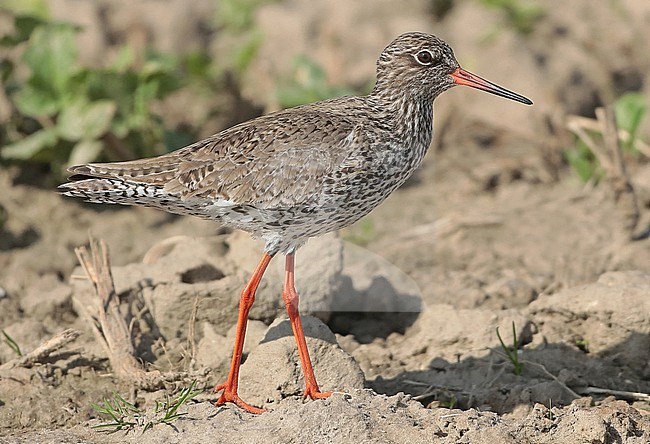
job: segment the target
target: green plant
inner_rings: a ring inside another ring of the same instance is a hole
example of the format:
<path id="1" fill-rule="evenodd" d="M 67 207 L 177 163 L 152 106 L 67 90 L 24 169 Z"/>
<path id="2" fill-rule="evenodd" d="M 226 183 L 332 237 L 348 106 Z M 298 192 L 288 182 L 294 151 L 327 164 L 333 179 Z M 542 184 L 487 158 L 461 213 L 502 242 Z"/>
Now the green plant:
<path id="1" fill-rule="evenodd" d="M 498 10 L 503 13 L 509 26 L 513 28 L 518 33 L 526 35 L 531 33 L 539 22 L 545 15 L 544 9 L 537 5 L 525 0 L 479 0 L 486 7 Z"/>
<path id="2" fill-rule="evenodd" d="M 448 397 L 445 401 L 441 401 L 440 406 L 443 407 L 450 409 L 454 409 L 457 405 L 458 404 L 458 400 L 456 396 L 452 394 L 452 395 L 448 396 Z"/>
<path id="3" fill-rule="evenodd" d="M 583 140 L 578 138 L 576 141 L 575 146 L 565 151 L 564 156 L 571 169 L 575 172 L 582 182 L 587 182 L 591 180 L 599 181 L 602 178 L 603 172 L 599 167 L 598 163 L 595 156 Z"/>
<path id="4" fill-rule="evenodd" d="M 5 92 L 12 107 L 11 117 L 3 126 L 0 136 L 3 146 L 0 150 L 0 158 L 6 161 L 35 161 L 48 164 L 55 174 L 62 173 L 62 168 L 70 164 L 87 162 L 103 158 L 119 159 L 161 154 L 172 148 L 165 146 L 165 140 L 173 140 L 173 132 L 165 129 L 162 120 L 152 112 L 151 105 L 180 88 L 182 84 L 179 59 L 150 52 L 144 55 L 144 60 L 137 60 L 133 51 L 127 47 L 123 47 L 112 64 L 101 68 L 83 67 L 79 61 L 76 39 L 79 28 L 71 24 L 48 21 L 42 17 L 16 14 L 14 18 L 14 33 L 3 37 L 0 44 L 16 49 L 23 54 L 17 61 L 4 60 L 1 72 Z M 28 72 L 27 77 L 21 74 L 25 67 Z"/>
<path id="5" fill-rule="evenodd" d="M 138 425 L 141 413 L 139 409 L 124 399 L 124 398 L 115 392 L 112 399 L 103 399 L 102 405 L 91 404 L 92 408 L 99 413 L 109 416 L 111 420 L 110 422 L 94 425 L 93 428 L 112 433 L 122 430 L 130 430 Z"/>
<path id="6" fill-rule="evenodd" d="M 18 357 L 21 357 L 23 354 L 19 346 L 14 339 L 10 336 L 3 330 L 2 329 L 2 334 L 4 337 L 4 341 Z"/>
<path id="7" fill-rule="evenodd" d="M 446 17 L 449 12 L 453 9 L 454 5 L 454 0 L 431 0 L 429 4 L 430 9 L 433 15 L 437 21 L 440 21 Z"/>
<path id="8" fill-rule="evenodd" d="M 549 398 L 548 405 L 548 409 L 546 417 L 551 421 L 554 421 L 555 419 L 555 415 L 552 410 L 553 406 L 552 400 L 553 399 Z"/>
<path id="9" fill-rule="evenodd" d="M 148 414 L 127 401 L 117 393 L 114 394 L 112 399 L 104 399 L 101 405 L 91 404 L 92 407 L 99 413 L 106 415 L 110 417 L 110 421 L 93 426 L 93 428 L 110 433 L 114 433 L 121 430 L 129 431 L 133 430 L 137 427 L 142 427 L 142 433 L 144 433 L 158 424 L 170 424 L 174 421 L 188 414 L 187 413 L 177 411 L 190 400 L 200 393 L 200 390 L 195 390 L 196 385 L 196 381 L 193 381 L 190 386 L 182 389 L 177 395 L 171 398 L 167 394 L 164 401 L 155 401 L 155 405 L 153 415 Z"/>
<path id="10" fill-rule="evenodd" d="M 183 405 L 201 392 L 200 390 L 194 390 L 197 381 L 193 381 L 190 386 L 182 389 L 175 397 L 170 399 L 168 395 L 163 402 L 156 401 L 155 414 L 162 413 L 163 415 L 158 422 L 167 424 L 183 416 L 187 415 L 187 412 L 178 413 L 178 409 Z"/>
<path id="11" fill-rule="evenodd" d="M 622 150 L 633 155 L 638 155 L 635 145 L 639 137 L 638 131 L 643 120 L 647 112 L 648 105 L 643 94 L 635 92 L 628 92 L 623 95 L 615 102 L 614 106 L 617 126 L 627 133 L 627 137 L 622 141 Z"/>
<path id="12" fill-rule="evenodd" d="M 0 231 L 2 230 L 6 222 L 7 218 L 7 212 L 5 208 L 1 205 L 0 206 Z"/>
<path id="13" fill-rule="evenodd" d="M 277 90 L 276 95 L 281 107 L 286 108 L 339 96 L 349 95 L 355 93 L 351 89 L 344 87 L 332 85 L 328 82 L 325 70 L 317 63 L 305 55 L 299 55 L 294 60 L 293 72 L 289 81 L 285 81 L 283 85 Z"/>
<path id="14" fill-rule="evenodd" d="M 640 154 L 636 148 L 637 143 L 642 141 L 639 134 L 639 129 L 647 112 L 648 106 L 643 95 L 639 93 L 626 93 L 614 103 L 614 109 L 617 125 L 620 131 L 622 153 L 636 158 Z M 575 145 L 564 152 L 565 159 L 571 168 L 584 183 L 591 180 L 598 182 L 603 176 L 604 172 L 596 157 L 585 138 L 590 138 L 595 143 L 602 140 L 602 133 L 598 125 L 581 127 L 581 131 L 575 137 Z"/>
<path id="15" fill-rule="evenodd" d="M 255 24 L 255 13 L 259 7 L 271 0 L 221 0 L 218 4 L 216 19 L 216 28 L 232 37 L 229 47 L 229 54 L 220 65 L 220 70 L 231 70 L 240 75 L 245 72 L 257 54 L 264 37 Z"/>
<path id="16" fill-rule="evenodd" d="M 576 339 L 575 342 L 576 347 L 582 351 L 586 353 L 589 353 L 589 342 L 585 339 Z"/>
<path id="17" fill-rule="evenodd" d="M 361 246 L 366 246 L 377 237 L 377 234 L 374 222 L 369 216 L 361 220 L 356 224 L 346 230 L 344 236 L 344 240 L 348 241 Z"/>
<path id="18" fill-rule="evenodd" d="M 496 333 L 504 354 L 513 365 L 514 367 L 513 373 L 519 376 L 522 374 L 524 365 L 523 363 L 519 361 L 518 347 L 518 343 L 515 324 L 513 321 L 512 323 L 513 344 L 512 347 L 507 347 L 504 342 L 499 332 L 499 327 L 496 328 Z"/>

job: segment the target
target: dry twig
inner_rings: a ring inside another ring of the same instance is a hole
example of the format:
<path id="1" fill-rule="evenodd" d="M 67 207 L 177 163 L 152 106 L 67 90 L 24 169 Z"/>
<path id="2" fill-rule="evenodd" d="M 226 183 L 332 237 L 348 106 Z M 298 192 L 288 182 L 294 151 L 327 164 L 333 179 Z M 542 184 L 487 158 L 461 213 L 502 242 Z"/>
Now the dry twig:
<path id="1" fill-rule="evenodd" d="M 5 370 L 11 369 L 19 367 L 29 368 L 37 363 L 41 363 L 55 352 L 62 348 L 69 343 L 75 340 L 80 335 L 79 331 L 71 329 L 66 329 L 44 342 L 31 352 L 0 365 L 0 369 Z"/>
<path id="2" fill-rule="evenodd" d="M 578 390 L 579 393 L 583 395 L 610 395 L 615 397 L 619 399 L 625 399 L 637 401 L 641 401 L 650 402 L 650 394 L 647 393 L 605 389 L 596 387 L 586 387 Z"/>
<path id="3" fill-rule="evenodd" d="M 588 119 L 572 116 L 567 121 L 567 127 L 573 132 L 586 144 L 597 159 L 604 171 L 608 182 L 613 192 L 615 202 L 618 208 L 621 219 L 621 228 L 627 240 L 634 239 L 634 232 L 640 218 L 640 214 L 633 187 L 626 170 L 619 139 L 626 137 L 629 139 L 629 134 L 623 133 L 617 128 L 613 106 L 607 106 L 596 109 L 597 120 Z M 647 146 L 638 140 L 635 147 L 648 156 L 649 151 Z M 598 142 L 586 130 L 599 131 L 602 135 L 602 142 Z"/>
<path id="4" fill-rule="evenodd" d="M 97 240 L 90 237 L 90 252 L 84 247 L 76 248 L 75 252 L 83 268 L 93 285 L 101 303 L 96 314 L 85 313 L 95 336 L 102 345 L 107 354 L 111 365 L 117 377 L 130 382 L 139 388 L 150 389 L 161 386 L 163 382 L 181 379 L 180 375 L 172 373 L 162 373 L 158 371 L 145 371 L 136 356 L 128 324 L 119 310 L 119 299 L 116 293 L 111 271 L 107 244 L 102 240 Z"/>

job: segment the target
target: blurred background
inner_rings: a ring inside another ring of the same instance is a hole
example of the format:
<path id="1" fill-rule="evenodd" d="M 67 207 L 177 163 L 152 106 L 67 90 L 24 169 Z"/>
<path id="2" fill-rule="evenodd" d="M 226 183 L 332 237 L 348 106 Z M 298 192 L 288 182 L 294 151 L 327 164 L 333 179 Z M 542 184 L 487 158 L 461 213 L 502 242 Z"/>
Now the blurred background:
<path id="1" fill-rule="evenodd" d="M 532 98 L 536 105 L 531 111 L 475 92 L 454 90 L 437 103 L 437 132 L 451 120 L 477 121 L 518 132 L 536 144 L 561 145 L 559 153 L 584 179 L 589 156 L 564 132 L 567 115 L 593 117 L 596 106 L 620 101 L 622 125 L 635 134 L 648 134 L 649 122 L 633 114 L 647 107 L 650 54 L 648 50 L 650 8 L 645 0 L 578 1 L 486 0 L 329 1 L 211 0 L 86 1 L 72 0 L 3 0 L 1 21 L 2 49 L 0 112 L 0 158 L 3 165 L 29 163 L 59 180 L 66 165 L 94 160 L 117 160 L 163 153 L 242 121 L 269 111 L 339 95 L 369 92 L 374 80 L 374 62 L 385 45 L 402 32 L 418 30 L 433 33 L 451 43 L 462 66 Z"/>

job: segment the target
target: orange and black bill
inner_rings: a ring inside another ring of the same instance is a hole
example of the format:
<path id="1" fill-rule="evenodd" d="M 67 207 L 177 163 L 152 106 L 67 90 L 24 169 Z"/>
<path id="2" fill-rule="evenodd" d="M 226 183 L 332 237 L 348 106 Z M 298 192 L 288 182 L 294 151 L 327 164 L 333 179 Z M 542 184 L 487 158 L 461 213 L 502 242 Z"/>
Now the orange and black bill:
<path id="1" fill-rule="evenodd" d="M 459 67 L 451 75 L 454 81 L 458 85 L 462 85 L 471 87 L 497 95 L 506 98 L 523 103 L 527 105 L 532 105 L 533 103 L 530 99 L 504 88 L 480 77 Z"/>

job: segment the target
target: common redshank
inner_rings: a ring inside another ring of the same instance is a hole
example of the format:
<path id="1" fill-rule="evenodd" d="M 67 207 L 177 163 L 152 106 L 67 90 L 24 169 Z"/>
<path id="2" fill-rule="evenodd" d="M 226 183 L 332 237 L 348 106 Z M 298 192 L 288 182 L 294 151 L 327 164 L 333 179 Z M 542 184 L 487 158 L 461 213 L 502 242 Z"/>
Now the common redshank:
<path id="1" fill-rule="evenodd" d="M 461 68 L 448 44 L 436 37 L 425 33 L 406 33 L 398 37 L 384 49 L 378 60 L 376 85 L 369 95 L 343 97 L 309 104 L 273 113 L 239 124 L 198 142 L 162 156 L 132 161 L 78 165 L 70 168 L 70 181 L 59 187 L 64 195 L 82 198 L 89 202 L 147 206 L 177 214 L 198 216 L 246 231 L 266 242 L 262 258 L 241 294 L 233 355 L 227 380 L 215 388 L 220 394 L 217 405 L 231 402 L 252 413 L 265 411 L 245 402 L 238 396 L 238 377 L 248 317 L 258 286 L 271 259 L 280 252 L 286 256 L 283 298 L 296 341 L 305 381 L 305 398 L 327 398 L 332 393 L 321 391 L 315 378 L 298 311 L 298 295 L 294 286 L 294 259 L 296 251 L 310 238 L 348 226 L 370 212 L 407 179 L 420 164 L 432 140 L 433 101 L 440 94 L 456 85 L 465 85 L 529 105 L 532 101 Z"/>

